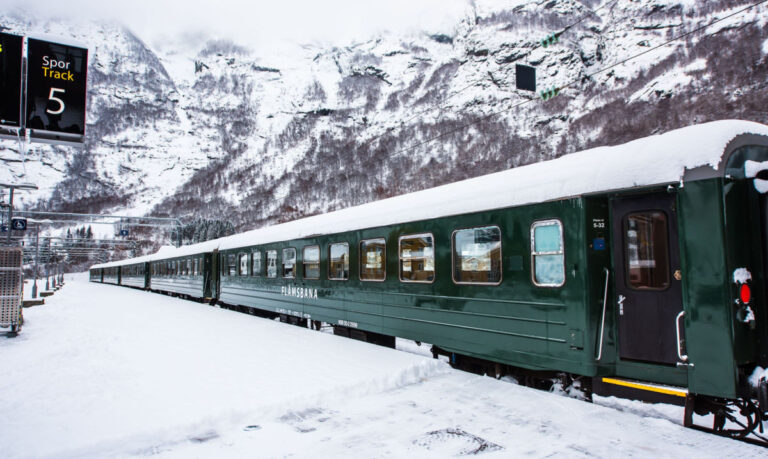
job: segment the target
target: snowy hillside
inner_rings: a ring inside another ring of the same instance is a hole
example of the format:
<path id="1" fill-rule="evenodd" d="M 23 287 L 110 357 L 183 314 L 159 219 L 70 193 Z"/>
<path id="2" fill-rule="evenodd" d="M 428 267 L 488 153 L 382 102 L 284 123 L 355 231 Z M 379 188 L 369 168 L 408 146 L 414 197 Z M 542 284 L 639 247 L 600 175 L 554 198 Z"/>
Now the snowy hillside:
<path id="1" fill-rule="evenodd" d="M 65 210 L 167 214 L 189 218 L 226 216 L 241 230 L 383 198 L 558 156 L 593 146 L 613 144 L 695 123 L 731 117 L 768 123 L 768 47 L 765 43 L 768 8 L 760 6 L 602 73 L 595 72 L 742 9 L 752 2 L 736 0 L 670 0 L 603 1 L 592 0 L 508 1 L 480 0 L 468 3 L 466 17 L 451 28 L 408 35 L 385 34 L 343 47 L 298 46 L 257 54 L 247 44 L 210 40 L 199 46 L 170 45 L 154 50 L 120 25 L 99 23 L 77 24 L 29 19 L 20 12 L 0 16 L 4 30 L 22 34 L 44 33 L 73 37 L 88 44 L 91 54 L 89 73 L 90 91 L 86 149 L 82 151 L 33 145 L 24 164 L 15 142 L 0 141 L 1 177 L 25 178 L 42 185 L 40 193 L 25 199 L 40 199 L 40 205 Z M 537 66 L 539 89 L 570 84 L 557 98 L 544 103 L 536 94 L 515 90 L 515 63 Z M 549 48 L 537 46 L 540 39 L 580 21 Z"/>

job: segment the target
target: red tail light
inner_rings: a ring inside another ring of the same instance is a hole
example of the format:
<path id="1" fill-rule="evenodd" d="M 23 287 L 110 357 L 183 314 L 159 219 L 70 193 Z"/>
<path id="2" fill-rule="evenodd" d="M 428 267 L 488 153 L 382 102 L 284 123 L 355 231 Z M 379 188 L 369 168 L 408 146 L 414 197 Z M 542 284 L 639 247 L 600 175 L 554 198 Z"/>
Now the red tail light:
<path id="1" fill-rule="evenodd" d="M 744 304 L 748 304 L 751 300 L 751 291 L 750 287 L 746 284 L 742 284 L 740 288 L 740 293 L 739 291 L 741 302 Z"/>

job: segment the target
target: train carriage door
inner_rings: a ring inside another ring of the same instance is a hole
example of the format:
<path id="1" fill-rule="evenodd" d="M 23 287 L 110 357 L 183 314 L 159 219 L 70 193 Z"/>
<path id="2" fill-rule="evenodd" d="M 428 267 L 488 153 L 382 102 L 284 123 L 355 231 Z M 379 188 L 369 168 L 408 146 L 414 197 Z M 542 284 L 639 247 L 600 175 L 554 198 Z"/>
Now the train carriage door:
<path id="1" fill-rule="evenodd" d="M 220 295 L 220 278 L 221 280 L 220 256 L 218 250 L 214 250 L 210 256 L 210 269 L 207 269 L 206 275 L 209 275 L 210 294 L 212 298 L 218 299 Z"/>
<path id="2" fill-rule="evenodd" d="M 675 209 L 675 194 L 660 193 L 638 197 L 615 198 L 611 203 L 612 216 L 613 252 L 616 284 L 615 288 L 618 313 L 619 355 L 625 359 L 674 365 L 679 361 L 678 354 L 677 319 L 683 308 L 682 299 L 677 219 Z"/>

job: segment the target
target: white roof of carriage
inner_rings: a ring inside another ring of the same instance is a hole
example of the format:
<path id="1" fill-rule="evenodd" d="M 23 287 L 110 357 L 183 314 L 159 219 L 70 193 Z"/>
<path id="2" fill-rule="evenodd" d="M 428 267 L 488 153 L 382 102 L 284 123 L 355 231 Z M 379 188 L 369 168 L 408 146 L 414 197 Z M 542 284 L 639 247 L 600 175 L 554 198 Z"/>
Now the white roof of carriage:
<path id="1" fill-rule="evenodd" d="M 215 240 L 171 250 L 154 259 L 190 255 L 220 249 L 228 249 L 334 233 L 535 203 L 605 191 L 680 182 L 686 171 L 704 166 L 717 170 L 728 143 L 741 134 L 768 135 L 768 126 L 753 122 L 733 120 L 723 120 L 687 127 L 629 142 L 618 146 L 600 147 L 567 155 L 551 160 L 511 169 L 429 189 L 263 228 Z"/>

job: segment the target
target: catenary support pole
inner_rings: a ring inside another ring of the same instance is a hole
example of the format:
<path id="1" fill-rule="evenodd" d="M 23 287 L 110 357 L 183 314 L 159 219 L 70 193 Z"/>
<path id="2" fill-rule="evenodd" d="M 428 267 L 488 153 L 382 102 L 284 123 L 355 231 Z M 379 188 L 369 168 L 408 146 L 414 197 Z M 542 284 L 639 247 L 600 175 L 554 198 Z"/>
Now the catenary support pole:
<path id="1" fill-rule="evenodd" d="M 11 240 L 12 228 L 13 206 L 14 192 L 14 188 L 10 186 L 9 203 L 8 211 L 7 230 L 7 241 L 10 245 Z"/>
<path id="2" fill-rule="evenodd" d="M 32 299 L 37 298 L 38 289 L 37 284 L 39 271 L 39 224 L 36 224 L 36 252 L 35 256 L 34 277 L 32 293 Z"/>

